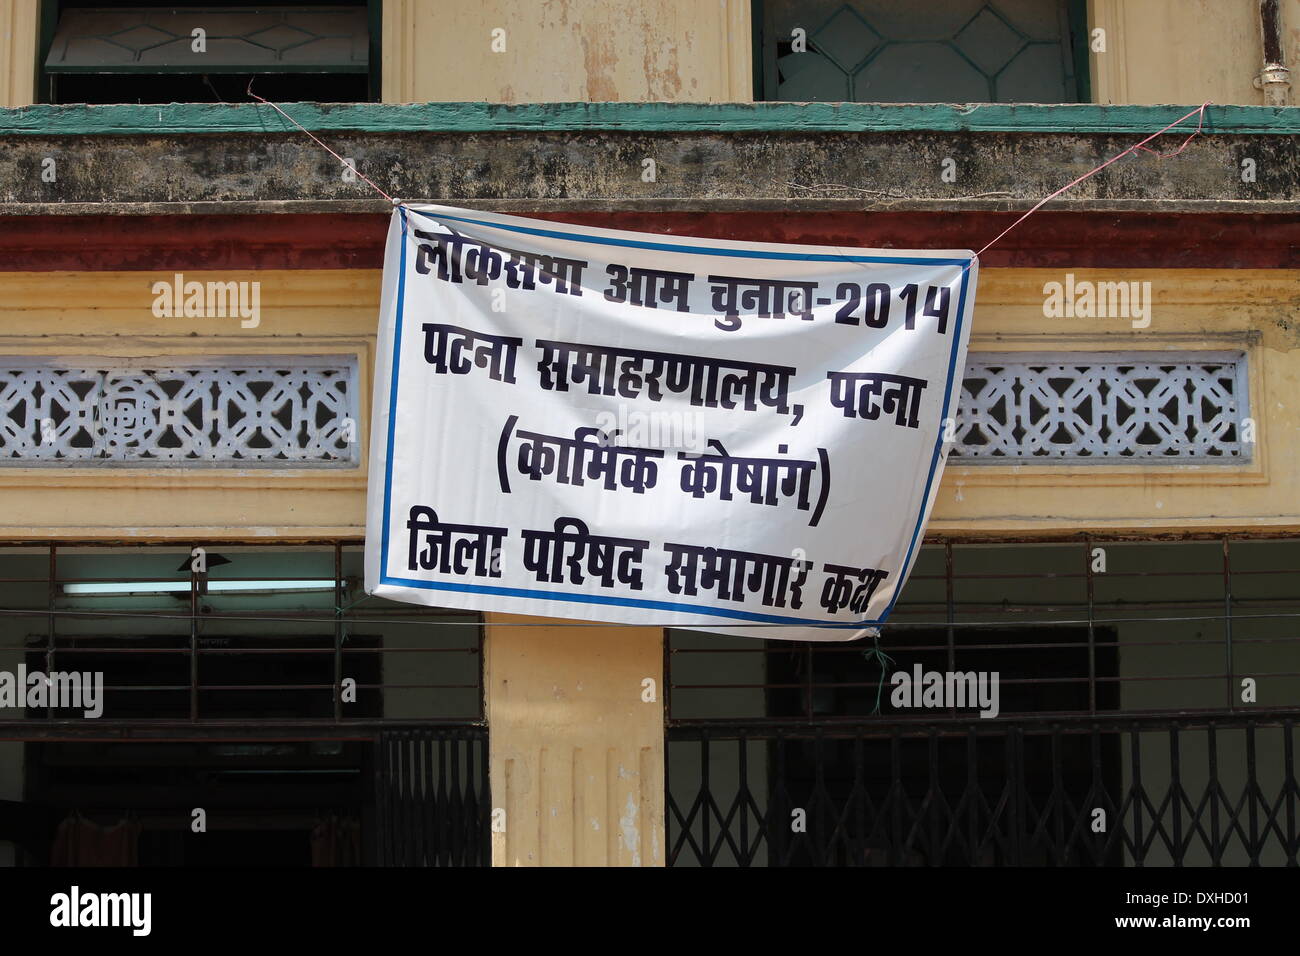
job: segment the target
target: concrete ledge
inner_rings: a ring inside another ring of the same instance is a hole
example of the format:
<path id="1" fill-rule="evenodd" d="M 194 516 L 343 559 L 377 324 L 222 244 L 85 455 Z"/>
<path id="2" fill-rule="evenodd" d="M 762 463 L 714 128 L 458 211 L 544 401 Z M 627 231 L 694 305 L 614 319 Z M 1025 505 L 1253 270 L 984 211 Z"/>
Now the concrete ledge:
<path id="1" fill-rule="evenodd" d="M 604 131 L 338 132 L 323 138 L 393 196 L 504 210 L 868 210 L 1004 211 L 1024 209 L 1136 143 L 1134 134 L 964 131 L 704 131 L 648 132 L 617 129 Z M 250 212 L 379 212 L 389 205 L 361 180 L 344 181 L 340 164 L 304 134 L 184 133 L 92 136 L 0 132 L 0 213 L 11 215 Z M 1300 133 L 1259 135 L 1236 132 L 1201 137 L 1174 158 L 1133 153 L 1054 201 L 1051 208 L 1076 211 L 1289 212 L 1300 197 Z M 653 182 L 644 180 L 645 160 L 655 160 Z M 56 181 L 42 179 L 52 158 Z M 1252 176 L 1243 181 L 1243 163 L 1248 160 Z"/>

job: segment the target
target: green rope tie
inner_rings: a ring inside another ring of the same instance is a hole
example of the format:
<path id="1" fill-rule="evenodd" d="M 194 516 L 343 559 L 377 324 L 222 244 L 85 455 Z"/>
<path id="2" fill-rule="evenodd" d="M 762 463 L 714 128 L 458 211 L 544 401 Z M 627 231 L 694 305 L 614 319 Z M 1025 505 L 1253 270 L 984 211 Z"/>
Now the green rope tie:
<path id="1" fill-rule="evenodd" d="M 881 714 L 881 702 L 883 689 L 890 666 L 895 663 L 894 659 L 884 652 L 880 646 L 879 632 L 873 639 L 873 645 L 871 649 L 863 651 L 864 658 L 869 661 L 876 660 L 880 668 L 880 678 L 877 688 L 876 702 L 871 714 L 875 716 Z"/>

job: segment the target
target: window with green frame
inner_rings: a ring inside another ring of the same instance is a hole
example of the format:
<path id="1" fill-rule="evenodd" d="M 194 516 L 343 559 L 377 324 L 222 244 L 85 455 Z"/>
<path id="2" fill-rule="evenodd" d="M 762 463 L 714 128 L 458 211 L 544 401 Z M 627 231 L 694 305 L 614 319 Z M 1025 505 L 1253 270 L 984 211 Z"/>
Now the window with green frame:
<path id="1" fill-rule="evenodd" d="M 901 3 L 896 0 L 754 0 L 755 100 L 854 102 L 1088 102 L 1089 96 L 1085 0 L 927 0 L 923 3 Z"/>
<path id="2" fill-rule="evenodd" d="M 382 0 L 271 0 L 219 0 L 218 4 L 186 0 L 152 3 L 135 0 L 43 0 L 41 46 L 38 62 L 38 98 L 47 103 L 87 103 L 243 102 L 251 80 L 256 93 L 274 101 L 361 102 L 380 99 L 379 46 Z"/>

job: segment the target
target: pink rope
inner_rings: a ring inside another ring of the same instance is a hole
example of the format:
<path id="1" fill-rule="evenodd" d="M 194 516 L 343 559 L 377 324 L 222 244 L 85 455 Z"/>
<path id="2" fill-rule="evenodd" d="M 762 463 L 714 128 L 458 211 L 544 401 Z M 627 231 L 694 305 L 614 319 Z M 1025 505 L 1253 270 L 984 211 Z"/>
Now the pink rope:
<path id="1" fill-rule="evenodd" d="M 251 78 L 246 92 L 251 97 L 273 108 L 305 133 L 314 141 L 338 160 L 345 167 L 351 169 L 365 182 L 391 203 L 398 203 L 395 199 L 349 163 L 341 156 L 308 130 L 290 116 L 277 105 L 252 92 L 252 82 Z"/>
<path id="2" fill-rule="evenodd" d="M 975 254 L 976 259 L 992 246 L 1048 202 L 1099 172 L 1125 156 L 1139 150 L 1152 153 L 1161 159 L 1174 157 L 1184 150 L 1194 137 L 1202 132 L 1206 109 L 1212 102 L 1206 101 L 1201 106 L 1135 145 L 1130 147 L 1043 199 L 1004 230 Z M 1146 144 L 1198 113 L 1200 117 L 1197 128 L 1191 132 L 1179 148 L 1168 154 L 1162 154 L 1147 147 Z"/>
<path id="3" fill-rule="evenodd" d="M 1118 154 L 1039 201 L 975 254 L 976 260 L 988 249 L 1051 200 L 1091 177 L 1128 154 L 1138 151 L 1149 152 L 1161 159 L 1170 158 L 1181 153 L 1203 129 L 1205 111 L 1212 101 L 1207 101 L 1199 107 L 1138 143 Z M 250 97 L 273 108 L 339 161 L 344 166 L 351 169 L 367 184 L 391 203 L 398 203 L 395 199 L 294 119 L 277 105 L 252 92 L 252 79 L 246 91 Z M 1199 114 L 1197 129 L 1193 130 L 1176 150 L 1163 154 L 1145 145 L 1193 116 Z"/>

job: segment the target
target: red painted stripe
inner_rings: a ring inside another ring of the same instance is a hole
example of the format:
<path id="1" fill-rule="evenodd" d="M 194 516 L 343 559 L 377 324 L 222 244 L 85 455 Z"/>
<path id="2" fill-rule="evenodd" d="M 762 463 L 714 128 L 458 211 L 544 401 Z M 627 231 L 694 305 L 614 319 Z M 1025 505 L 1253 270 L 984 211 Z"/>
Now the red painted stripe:
<path id="1" fill-rule="evenodd" d="M 0 271 L 164 271 L 174 269 L 346 269 L 381 267 L 388 218 L 383 215 L 289 215 L 101 216 L 0 217 Z"/>
<path id="2" fill-rule="evenodd" d="M 284 214 L 266 215 L 0 217 L 0 271 L 163 271 L 175 269 L 379 269 L 388 219 L 383 215 Z M 983 256 L 987 267 L 1300 268 L 1300 215 L 1199 215 L 1039 212 Z M 896 248 L 979 248 L 1015 218 L 1014 213 L 882 212 L 574 212 L 534 214 L 534 218 L 663 234 L 824 245 Z"/>

